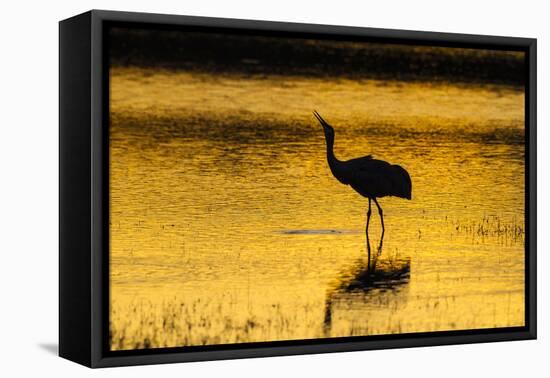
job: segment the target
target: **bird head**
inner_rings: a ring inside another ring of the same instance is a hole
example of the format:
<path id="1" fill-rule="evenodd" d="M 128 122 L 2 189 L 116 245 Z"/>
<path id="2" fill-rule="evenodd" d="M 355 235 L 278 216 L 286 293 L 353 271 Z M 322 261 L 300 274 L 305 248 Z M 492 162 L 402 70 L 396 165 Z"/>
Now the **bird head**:
<path id="1" fill-rule="evenodd" d="M 333 127 L 326 122 L 320 115 L 317 111 L 312 112 L 319 122 L 323 127 L 325 135 L 327 139 L 332 140 L 334 139 L 334 131 Z"/>

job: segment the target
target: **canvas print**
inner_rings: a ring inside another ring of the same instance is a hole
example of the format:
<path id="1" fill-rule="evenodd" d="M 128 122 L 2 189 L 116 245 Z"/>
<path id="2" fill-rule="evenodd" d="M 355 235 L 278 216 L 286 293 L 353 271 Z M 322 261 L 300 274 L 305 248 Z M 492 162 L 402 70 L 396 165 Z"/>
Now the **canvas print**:
<path id="1" fill-rule="evenodd" d="M 202 29 L 112 25 L 107 34 L 109 82 L 109 346 L 112 351 L 436 332 L 520 327 L 525 325 L 525 53 L 518 51 L 405 44 L 397 42 Z"/>

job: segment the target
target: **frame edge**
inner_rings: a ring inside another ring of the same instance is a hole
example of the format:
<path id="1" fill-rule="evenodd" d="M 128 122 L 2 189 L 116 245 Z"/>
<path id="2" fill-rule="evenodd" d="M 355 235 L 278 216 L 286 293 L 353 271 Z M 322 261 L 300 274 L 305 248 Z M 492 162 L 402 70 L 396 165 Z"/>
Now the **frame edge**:
<path id="1" fill-rule="evenodd" d="M 91 322 L 90 284 L 92 276 L 90 268 L 90 173 L 90 137 L 89 133 L 90 117 L 90 58 L 91 52 L 90 27 L 91 13 L 89 12 L 59 22 L 59 356 L 90 367 L 90 347 L 92 339 L 90 332 Z"/>

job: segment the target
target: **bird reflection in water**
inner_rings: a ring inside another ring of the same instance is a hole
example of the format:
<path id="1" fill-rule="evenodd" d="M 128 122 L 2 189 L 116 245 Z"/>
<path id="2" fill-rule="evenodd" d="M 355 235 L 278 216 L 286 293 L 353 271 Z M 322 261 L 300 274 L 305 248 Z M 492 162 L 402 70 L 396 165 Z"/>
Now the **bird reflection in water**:
<path id="1" fill-rule="evenodd" d="M 347 308 L 367 306 L 374 304 L 372 302 L 380 304 L 379 295 L 396 295 L 408 284 L 410 276 L 410 259 L 397 257 L 391 258 L 381 258 L 382 250 L 382 238 L 376 252 L 371 261 L 370 254 L 367 261 L 362 260 L 358 262 L 349 270 L 341 274 L 333 288 L 328 290 L 325 301 L 324 328 L 325 335 L 329 337 L 333 321 L 333 314 L 339 305 Z M 370 251 L 370 245 L 368 247 Z"/>

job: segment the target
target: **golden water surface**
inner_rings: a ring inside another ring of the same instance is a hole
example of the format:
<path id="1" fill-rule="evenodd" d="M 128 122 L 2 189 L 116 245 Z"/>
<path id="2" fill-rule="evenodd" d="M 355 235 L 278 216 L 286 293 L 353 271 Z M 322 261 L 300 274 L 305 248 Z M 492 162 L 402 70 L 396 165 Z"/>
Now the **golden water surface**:
<path id="1" fill-rule="evenodd" d="M 252 342 L 518 326 L 524 325 L 524 88 L 485 85 L 289 77 L 277 75 L 238 76 L 114 66 L 110 73 L 110 329 L 112 350 Z M 343 160 L 370 154 L 406 168 L 413 182 L 412 200 L 382 197 L 386 228 L 382 249 L 377 251 L 381 228 L 378 214 L 374 210 L 370 228 L 371 242 L 377 260 L 374 272 L 368 270 L 365 237 L 366 199 L 336 180 L 328 169 L 323 131 L 311 113 L 315 109 L 336 128 L 335 154 Z"/>

